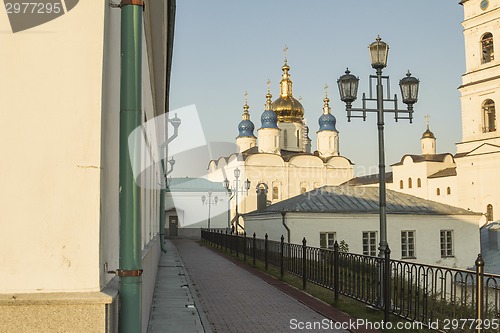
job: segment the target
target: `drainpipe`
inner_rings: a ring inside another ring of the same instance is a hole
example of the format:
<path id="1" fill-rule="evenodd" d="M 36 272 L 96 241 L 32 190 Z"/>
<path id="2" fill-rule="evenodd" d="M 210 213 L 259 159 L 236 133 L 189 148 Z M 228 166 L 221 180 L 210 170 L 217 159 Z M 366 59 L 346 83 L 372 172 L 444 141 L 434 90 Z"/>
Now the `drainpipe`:
<path id="1" fill-rule="evenodd" d="M 282 223 L 285 228 L 287 231 L 287 242 L 290 243 L 290 230 L 286 223 L 285 217 L 286 213 L 287 212 L 283 211 L 281 212 L 282 218 Z"/>
<path id="2" fill-rule="evenodd" d="M 120 278 L 120 292 L 119 333 L 141 332 L 142 310 L 142 293 L 141 222 L 140 190 L 134 179 L 132 164 L 139 170 L 141 153 L 139 140 L 128 142 L 129 134 L 141 124 L 142 92 L 142 30 L 143 0 L 122 0 L 120 5 L 121 9 L 121 68 L 120 91 L 120 149 L 119 172 L 120 248 L 120 260 L 117 274 Z"/>
<path id="3" fill-rule="evenodd" d="M 160 190 L 160 223 L 159 228 L 160 228 L 159 232 L 160 240 L 161 250 L 163 253 L 167 253 L 164 242 L 165 219 L 165 199 L 167 187 L 167 181 L 166 176 L 164 171 L 162 174 L 163 179 L 162 180 L 164 184 L 165 188 L 162 187 Z M 163 170 L 165 170 L 165 164 L 163 158 L 161 162 Z"/>

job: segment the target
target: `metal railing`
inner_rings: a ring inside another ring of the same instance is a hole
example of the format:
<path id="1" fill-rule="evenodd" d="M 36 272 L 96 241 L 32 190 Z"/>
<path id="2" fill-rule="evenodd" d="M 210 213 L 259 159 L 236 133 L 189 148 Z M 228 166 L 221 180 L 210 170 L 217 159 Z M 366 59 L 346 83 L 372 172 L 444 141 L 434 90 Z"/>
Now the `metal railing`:
<path id="1" fill-rule="evenodd" d="M 500 275 L 484 274 L 484 261 L 480 254 L 476 262 L 476 271 L 421 264 L 391 259 L 389 248 L 385 254 L 385 258 L 341 252 L 336 241 L 333 250 L 308 246 L 305 237 L 300 245 L 285 242 L 282 235 L 280 241 L 269 240 L 267 233 L 264 239 L 256 238 L 255 232 L 250 238 L 245 233 L 241 235 L 231 234 L 224 230 L 212 230 L 202 229 L 201 236 L 204 241 L 220 249 L 243 257 L 246 262 L 249 257 L 255 266 L 256 260 L 263 261 L 266 271 L 269 264 L 279 269 L 282 277 L 287 272 L 302 279 L 302 288 L 306 290 L 307 282 L 332 290 L 334 299 L 338 300 L 339 295 L 343 295 L 384 311 L 384 320 L 388 320 L 390 314 L 412 321 L 416 321 L 433 330 L 441 332 L 500 332 Z"/>

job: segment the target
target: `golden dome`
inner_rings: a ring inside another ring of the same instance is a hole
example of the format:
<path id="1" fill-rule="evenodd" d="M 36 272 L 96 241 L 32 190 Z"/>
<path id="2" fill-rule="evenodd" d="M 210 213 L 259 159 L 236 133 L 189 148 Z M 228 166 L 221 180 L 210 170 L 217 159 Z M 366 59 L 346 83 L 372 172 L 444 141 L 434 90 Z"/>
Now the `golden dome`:
<path id="1" fill-rule="evenodd" d="M 304 115 L 304 109 L 300 102 L 292 96 L 286 97 L 280 97 L 271 104 L 271 109 L 277 114 L 279 122 L 300 122 Z"/>
<path id="2" fill-rule="evenodd" d="M 290 69 L 285 58 L 285 62 L 282 68 L 283 72 L 282 79 L 280 83 L 280 97 L 274 101 L 271 105 L 271 109 L 277 114 L 279 122 L 301 122 L 303 118 L 304 114 L 304 109 L 302 105 L 298 100 L 293 97 L 292 92 L 292 83 L 288 72 Z"/>

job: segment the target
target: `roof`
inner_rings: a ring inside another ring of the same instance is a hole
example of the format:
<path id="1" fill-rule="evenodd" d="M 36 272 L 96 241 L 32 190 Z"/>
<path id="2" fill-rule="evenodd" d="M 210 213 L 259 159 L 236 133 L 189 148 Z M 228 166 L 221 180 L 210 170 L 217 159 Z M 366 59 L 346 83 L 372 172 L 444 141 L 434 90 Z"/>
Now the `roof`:
<path id="1" fill-rule="evenodd" d="M 167 192 L 206 192 L 210 191 L 215 192 L 227 192 L 221 182 L 213 182 L 203 178 L 190 178 L 187 177 L 183 178 L 169 178 L 167 181 Z"/>
<path id="2" fill-rule="evenodd" d="M 451 168 L 446 168 L 428 176 L 428 178 L 440 178 L 444 177 L 457 176 L 456 167 L 449 167 Z"/>
<path id="3" fill-rule="evenodd" d="M 280 151 L 280 155 L 275 155 L 282 157 L 285 162 L 290 161 L 293 157 L 300 156 L 315 156 L 321 159 L 325 162 L 329 160 L 332 157 L 321 158 L 316 150 L 314 153 L 310 153 L 294 151 L 285 150 L 281 149 Z M 261 154 L 258 149 L 258 146 L 254 146 L 244 151 L 239 154 L 233 154 L 229 156 L 224 158 L 227 163 L 232 155 L 241 156 L 238 160 L 245 160 L 252 155 Z M 331 156 L 334 157 L 341 157 L 346 159 L 352 165 L 354 165 L 351 160 L 343 156 Z M 217 160 L 211 160 L 209 163 L 213 161 L 217 162 Z"/>
<path id="4" fill-rule="evenodd" d="M 453 157 L 453 155 L 449 153 L 443 153 L 439 154 L 433 154 L 417 155 L 407 154 L 402 157 L 400 162 L 390 165 L 392 166 L 396 166 L 403 165 L 403 161 L 407 156 L 411 157 L 414 163 L 425 162 L 443 162 L 446 156 L 448 156 L 448 155 Z"/>
<path id="5" fill-rule="evenodd" d="M 340 186 L 325 186 L 277 203 L 269 206 L 260 212 L 255 211 L 245 215 L 258 215 L 267 213 L 286 212 L 321 213 L 360 214 L 379 214 L 379 187 L 367 187 L 344 185 Z M 424 199 L 390 190 L 387 190 L 386 194 L 387 208 L 387 214 L 407 214 L 430 215 L 480 215 L 482 214 Z"/>
<path id="6" fill-rule="evenodd" d="M 364 176 L 356 177 L 342 184 L 343 185 L 354 185 L 352 186 L 361 185 L 365 185 L 378 184 L 379 182 L 379 175 L 377 174 L 371 174 L 373 175 L 368 175 Z M 392 183 L 393 181 L 393 174 L 392 172 L 388 172 L 385 174 L 386 178 L 386 183 Z"/>

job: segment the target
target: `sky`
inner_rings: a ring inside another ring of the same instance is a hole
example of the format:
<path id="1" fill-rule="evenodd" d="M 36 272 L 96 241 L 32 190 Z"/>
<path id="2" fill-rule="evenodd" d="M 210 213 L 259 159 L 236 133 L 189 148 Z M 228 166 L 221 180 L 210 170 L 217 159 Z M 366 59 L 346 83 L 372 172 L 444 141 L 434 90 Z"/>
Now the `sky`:
<path id="1" fill-rule="evenodd" d="M 456 152 L 455 144 L 461 140 L 461 118 L 460 95 L 457 89 L 465 69 L 465 57 L 462 25 L 463 9 L 458 0 L 448 1 L 425 0 L 413 1 L 389 0 L 313 0 L 309 1 L 287 0 L 257 0 L 251 1 L 217 0 L 213 1 L 183 0 L 177 2 L 172 72 L 170 86 L 170 112 L 194 104 L 207 143 L 230 148 L 238 133 L 237 127 L 241 119 L 246 91 L 256 137 L 261 114 L 264 110 L 267 79 L 271 81 L 273 100 L 278 97 L 284 57 L 283 48 L 288 46 L 287 56 L 295 99 L 301 96 L 314 152 L 319 118 L 322 113 L 325 83 L 329 86 L 328 93 L 333 114 L 336 118 L 340 141 L 340 153 L 355 163 L 357 175 L 377 172 L 378 152 L 376 114 L 369 114 L 366 121 L 357 118 L 347 123 L 345 104 L 339 100 L 337 80 L 347 68 L 360 79 L 358 98 L 352 107 L 361 107 L 361 94 L 369 91 L 369 76 L 376 73 L 371 67 L 367 46 L 379 35 L 389 46 L 388 63 L 382 74 L 390 76 L 391 95 L 400 94 L 398 82 L 409 71 L 420 80 L 419 100 L 415 106 L 413 125 L 406 120 L 395 121 L 391 113 L 385 115 L 385 140 L 386 166 L 398 162 L 404 154 L 420 154 L 420 137 L 426 128 L 425 115 L 430 114 L 430 128 L 437 137 L 437 152 Z M 190 157 L 174 156 L 177 162 L 172 176 L 199 176 L 193 168 L 205 170 L 210 158 L 217 158 L 225 151 L 212 148 L 211 155 L 199 154 L 195 162 Z M 193 127 L 186 118 L 179 129 L 178 144 L 193 133 Z M 401 103 L 398 108 L 405 109 L 406 105 Z"/>

